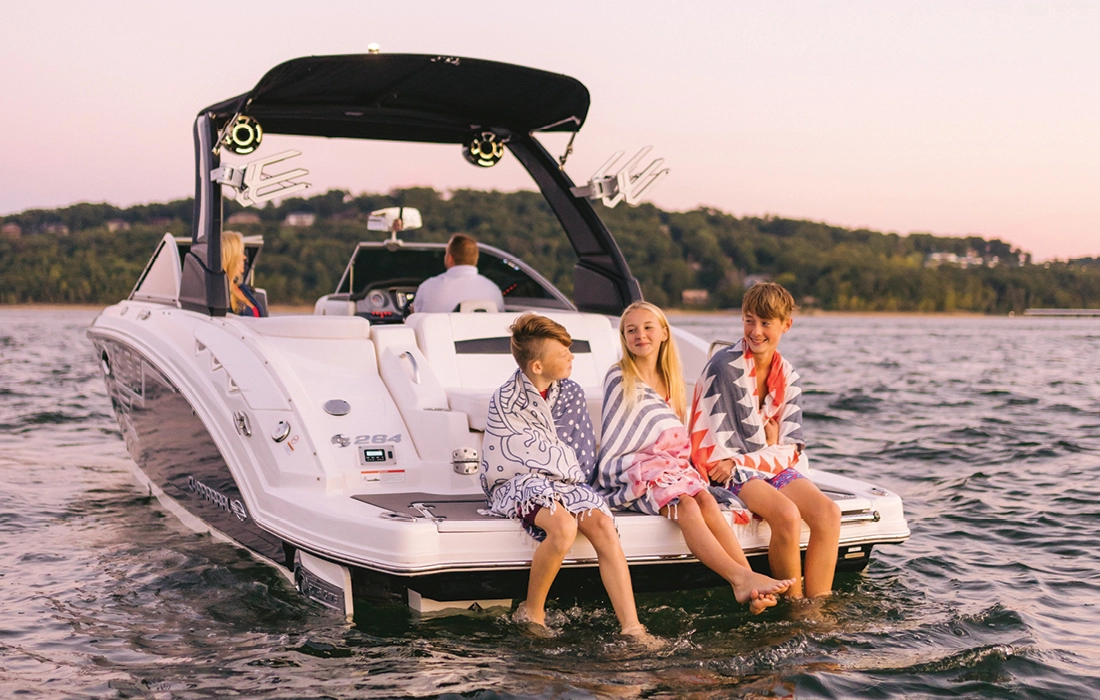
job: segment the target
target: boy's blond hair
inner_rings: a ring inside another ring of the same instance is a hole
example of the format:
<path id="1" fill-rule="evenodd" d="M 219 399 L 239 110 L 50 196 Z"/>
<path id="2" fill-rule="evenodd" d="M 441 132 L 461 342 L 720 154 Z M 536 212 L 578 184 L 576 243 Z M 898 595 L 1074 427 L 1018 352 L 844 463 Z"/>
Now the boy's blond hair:
<path id="1" fill-rule="evenodd" d="M 572 338 L 564 326 L 546 317 L 533 313 L 526 313 L 517 318 L 509 329 L 512 335 L 511 340 L 511 352 L 518 366 L 525 371 L 533 361 L 541 358 L 546 340 L 556 340 L 568 348 L 572 343 Z"/>
<path id="2" fill-rule="evenodd" d="M 771 282 L 764 282 L 756 284 L 747 291 L 743 297 L 742 308 L 743 313 L 750 313 L 762 319 L 777 319 L 784 320 L 791 318 L 796 307 L 793 296 L 781 285 Z"/>

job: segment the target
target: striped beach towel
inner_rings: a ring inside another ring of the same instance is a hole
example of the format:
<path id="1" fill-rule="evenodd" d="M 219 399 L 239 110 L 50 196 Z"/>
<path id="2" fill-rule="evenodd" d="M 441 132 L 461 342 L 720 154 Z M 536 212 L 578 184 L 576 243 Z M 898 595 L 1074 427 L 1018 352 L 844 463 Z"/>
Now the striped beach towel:
<path id="1" fill-rule="evenodd" d="M 601 445 L 595 485 L 612 507 L 627 508 L 649 514 L 657 514 L 664 505 L 676 504 L 681 495 L 693 495 L 707 489 L 707 485 L 689 463 L 690 443 L 687 430 L 672 408 L 651 387 L 640 381 L 635 382 L 635 401 L 629 403 L 624 395 L 622 369 L 616 364 L 608 372 L 605 378 Z"/>
<path id="2" fill-rule="evenodd" d="M 612 517 L 604 499 L 587 483 L 595 466 L 595 440 L 583 389 L 569 378 L 552 384 L 545 400 L 523 372 L 517 369 L 510 379 L 494 393 L 490 400 L 482 452 L 480 479 L 489 504 L 488 513 L 502 517 L 519 518 L 539 506 L 553 511 L 559 503 L 572 513 L 581 514 L 599 509 Z"/>

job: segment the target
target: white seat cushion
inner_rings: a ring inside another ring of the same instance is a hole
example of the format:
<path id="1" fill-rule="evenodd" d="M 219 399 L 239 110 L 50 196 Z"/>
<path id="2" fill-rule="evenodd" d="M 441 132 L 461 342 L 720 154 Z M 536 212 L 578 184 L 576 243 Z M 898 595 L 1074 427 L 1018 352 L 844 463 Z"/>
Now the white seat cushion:
<path id="1" fill-rule="evenodd" d="M 247 327 L 262 335 L 293 338 L 333 339 L 364 339 L 370 337 L 371 329 L 370 323 L 366 319 L 353 316 L 331 316 L 293 315 L 286 316 L 254 318 L 229 316 L 233 319 L 247 319 L 246 323 Z"/>
<path id="2" fill-rule="evenodd" d="M 452 410 L 466 412 L 471 429 L 484 431 L 489 397 L 515 372 L 516 366 L 510 352 L 510 326 L 520 314 L 515 312 L 497 314 L 413 313 L 405 323 L 414 330 L 418 344 L 447 395 Z M 564 325 L 575 340 L 572 378 L 584 389 L 597 434 L 599 427 L 603 379 L 608 368 L 618 360 L 619 348 L 618 336 L 605 316 L 572 312 L 548 311 L 544 315 Z"/>
<path id="3" fill-rule="evenodd" d="M 450 389 L 446 392 L 451 410 L 465 413 L 468 418 L 468 422 L 471 429 L 484 432 L 486 428 L 486 423 L 489 401 L 493 391 L 487 392 L 483 390 Z M 586 402 L 593 424 L 596 442 L 600 440 L 602 413 L 602 395 L 592 395 L 586 391 Z"/>

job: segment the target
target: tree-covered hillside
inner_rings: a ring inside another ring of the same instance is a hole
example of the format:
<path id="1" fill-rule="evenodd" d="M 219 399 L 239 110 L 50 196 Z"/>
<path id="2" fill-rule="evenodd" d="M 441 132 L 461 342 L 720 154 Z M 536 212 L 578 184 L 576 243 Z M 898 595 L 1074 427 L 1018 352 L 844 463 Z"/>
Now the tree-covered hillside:
<path id="1" fill-rule="evenodd" d="M 1002 241 L 914 234 L 906 236 L 777 218 L 739 218 L 711 209 L 672 213 L 646 205 L 599 210 L 651 302 L 670 307 L 726 308 L 738 305 L 746 284 L 765 277 L 786 285 L 803 306 L 835 310 L 966 311 L 1002 313 L 1033 307 L 1100 308 L 1100 267 L 1093 259 L 1032 265 L 1030 256 Z M 267 289 L 272 303 L 309 303 L 333 289 L 357 240 L 377 240 L 381 234 L 365 230 L 368 212 L 395 204 L 420 208 L 425 228 L 403 234 L 410 240 L 441 241 L 460 230 L 523 258 L 570 295 L 574 254 L 551 212 L 539 193 L 461 190 L 445 195 L 422 188 L 356 197 L 340 190 L 247 212 L 259 221 L 226 224 L 247 234 L 263 234 L 266 245 L 255 275 L 257 284 Z M 0 225 L 0 302 L 110 303 L 127 296 L 158 240 L 166 232 L 188 236 L 193 207 L 191 199 L 122 209 L 106 204 L 80 204 L 57 210 L 32 210 L 4 217 Z M 287 214 L 304 212 L 316 215 L 310 226 L 288 225 Z M 240 206 L 228 201 L 225 216 L 242 213 Z"/>

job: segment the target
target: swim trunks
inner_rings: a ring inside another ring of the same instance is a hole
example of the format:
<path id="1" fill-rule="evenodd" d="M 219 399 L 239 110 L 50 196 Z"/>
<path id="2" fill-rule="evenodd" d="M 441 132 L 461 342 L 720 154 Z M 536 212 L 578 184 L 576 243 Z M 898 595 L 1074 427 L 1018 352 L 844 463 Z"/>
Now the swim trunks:
<path id="1" fill-rule="evenodd" d="M 778 490 L 794 481 L 805 477 L 793 467 L 789 467 L 769 478 L 762 477 L 759 472 L 736 468 L 733 479 L 727 489 L 736 496 L 744 485 L 754 479 L 761 479 Z"/>

